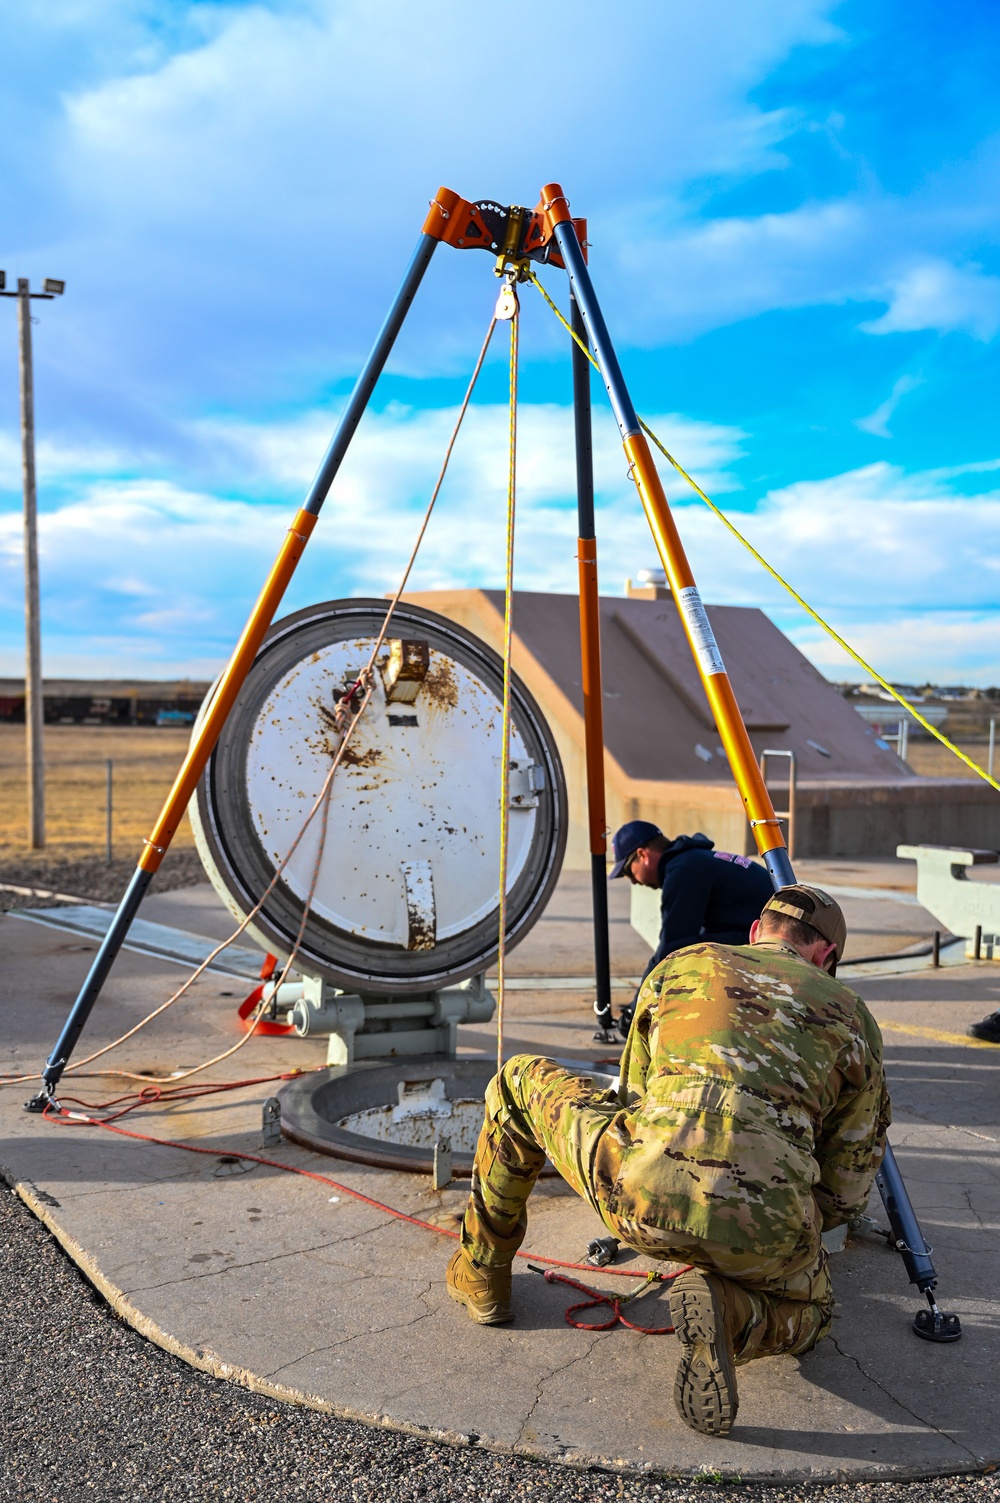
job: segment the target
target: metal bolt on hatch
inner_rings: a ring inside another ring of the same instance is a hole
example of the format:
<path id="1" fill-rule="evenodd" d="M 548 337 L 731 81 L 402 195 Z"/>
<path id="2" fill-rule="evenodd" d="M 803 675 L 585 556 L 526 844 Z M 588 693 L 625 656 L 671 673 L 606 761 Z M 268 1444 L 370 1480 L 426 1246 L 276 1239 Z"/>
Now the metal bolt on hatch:
<path id="1" fill-rule="evenodd" d="M 277 1097 L 271 1096 L 264 1102 L 262 1112 L 262 1147 L 269 1148 L 279 1146 L 282 1140 L 281 1123 L 281 1104 Z"/>
<path id="2" fill-rule="evenodd" d="M 440 1190 L 446 1187 L 452 1180 L 453 1159 L 450 1139 L 442 1136 L 435 1142 L 432 1173 L 432 1185 L 435 1190 Z"/>

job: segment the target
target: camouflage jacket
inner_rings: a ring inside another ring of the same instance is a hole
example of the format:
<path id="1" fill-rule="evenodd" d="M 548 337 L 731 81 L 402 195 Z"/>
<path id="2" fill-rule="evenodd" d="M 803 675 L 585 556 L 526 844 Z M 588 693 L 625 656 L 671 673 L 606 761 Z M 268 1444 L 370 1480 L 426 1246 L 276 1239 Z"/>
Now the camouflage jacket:
<path id="1" fill-rule="evenodd" d="M 790 1251 L 810 1222 L 829 1229 L 864 1209 L 881 1156 L 891 1108 L 883 1074 L 881 1033 L 861 998 L 776 940 L 753 946 L 693 945 L 666 958 L 644 982 L 622 1060 L 620 1095 L 623 1107 L 602 1136 L 595 1165 L 604 1196 L 615 1214 L 776 1257 Z"/>

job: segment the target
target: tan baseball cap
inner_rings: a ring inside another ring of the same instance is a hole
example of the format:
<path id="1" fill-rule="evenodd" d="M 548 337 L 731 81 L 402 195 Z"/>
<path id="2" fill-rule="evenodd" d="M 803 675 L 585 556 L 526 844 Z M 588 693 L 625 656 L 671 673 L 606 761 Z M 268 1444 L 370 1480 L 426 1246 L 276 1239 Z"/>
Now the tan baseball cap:
<path id="1" fill-rule="evenodd" d="M 775 911 L 810 925 L 829 942 L 835 944 L 835 960 L 841 960 L 846 942 L 847 928 L 843 912 L 836 900 L 820 888 L 803 884 L 796 884 L 780 888 L 766 903 L 763 911 Z"/>

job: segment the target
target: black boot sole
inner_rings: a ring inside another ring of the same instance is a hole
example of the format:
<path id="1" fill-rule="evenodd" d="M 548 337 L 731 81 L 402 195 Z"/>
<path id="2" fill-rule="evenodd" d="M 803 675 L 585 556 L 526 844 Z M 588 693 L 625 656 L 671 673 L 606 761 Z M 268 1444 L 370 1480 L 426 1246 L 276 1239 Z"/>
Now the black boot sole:
<path id="1" fill-rule="evenodd" d="M 712 1437 L 724 1437 L 729 1434 L 739 1409 L 735 1364 L 720 1302 L 707 1278 L 699 1275 L 681 1275 L 674 1285 L 670 1297 L 671 1316 L 682 1351 L 675 1378 L 674 1399 L 681 1418 L 693 1429 Z"/>

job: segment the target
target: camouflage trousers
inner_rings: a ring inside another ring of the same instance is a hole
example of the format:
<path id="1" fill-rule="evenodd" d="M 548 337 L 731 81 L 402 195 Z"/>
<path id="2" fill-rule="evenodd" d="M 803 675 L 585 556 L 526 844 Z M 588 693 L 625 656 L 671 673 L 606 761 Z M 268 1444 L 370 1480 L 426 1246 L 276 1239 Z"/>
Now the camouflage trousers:
<path id="1" fill-rule="evenodd" d="M 547 1059 L 524 1055 L 511 1058 L 487 1088 L 485 1121 L 477 1144 L 470 1197 L 463 1221 L 462 1244 L 477 1263 L 495 1268 L 510 1265 L 527 1232 L 527 1200 L 547 1157 L 564 1180 L 589 1204 L 612 1234 L 647 1257 L 685 1263 L 734 1281 L 746 1294 L 746 1320 L 736 1342 L 737 1362 L 780 1353 L 804 1354 L 829 1332 L 834 1302 L 825 1252 L 815 1231 L 805 1233 L 801 1242 L 785 1257 L 765 1257 L 676 1230 L 625 1219 L 608 1211 L 593 1169 L 602 1135 L 621 1105 L 584 1076 L 575 1075 Z"/>

